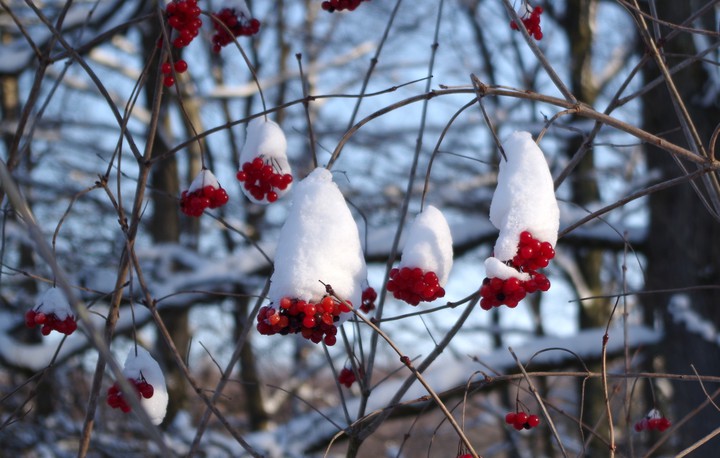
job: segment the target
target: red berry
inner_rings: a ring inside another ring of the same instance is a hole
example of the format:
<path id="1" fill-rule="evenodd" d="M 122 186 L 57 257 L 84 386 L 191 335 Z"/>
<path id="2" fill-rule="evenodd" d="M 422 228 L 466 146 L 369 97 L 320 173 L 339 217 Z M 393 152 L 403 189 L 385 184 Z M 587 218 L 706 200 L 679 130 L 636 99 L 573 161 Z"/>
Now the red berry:
<path id="1" fill-rule="evenodd" d="M 534 414 L 530 414 L 528 418 L 527 422 L 530 427 L 533 428 L 538 426 L 540 422 L 540 420 L 538 416 Z"/>
<path id="2" fill-rule="evenodd" d="M 505 417 L 505 422 L 508 424 L 514 424 L 516 419 L 517 414 L 514 412 L 509 412 L 511 413 L 507 413 Z"/>
<path id="3" fill-rule="evenodd" d="M 172 76 L 167 76 L 163 79 L 163 83 L 165 87 L 172 87 L 175 83 L 175 78 Z"/>
<path id="4" fill-rule="evenodd" d="M 528 419 L 528 415 L 524 412 L 518 412 L 516 415 L 516 423 L 520 423 L 524 424 Z"/>
<path id="5" fill-rule="evenodd" d="M 186 61 L 181 59 L 175 62 L 174 67 L 175 71 L 178 73 L 183 73 L 188 70 L 188 65 Z"/>
<path id="6" fill-rule="evenodd" d="M 164 74 L 170 74 L 172 69 L 170 63 L 166 62 L 162 64 L 161 68 L 161 72 Z"/>

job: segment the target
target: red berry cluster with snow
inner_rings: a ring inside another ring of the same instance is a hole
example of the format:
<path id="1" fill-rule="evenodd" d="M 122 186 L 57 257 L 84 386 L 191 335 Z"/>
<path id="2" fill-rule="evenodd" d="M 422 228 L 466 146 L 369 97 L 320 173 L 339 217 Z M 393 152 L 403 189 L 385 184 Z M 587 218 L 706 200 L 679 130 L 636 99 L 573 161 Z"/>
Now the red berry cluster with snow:
<path id="1" fill-rule="evenodd" d="M 400 266 L 391 270 L 387 289 L 396 298 L 404 301 L 412 305 L 417 305 L 422 301 L 428 302 L 443 297 L 445 293 L 444 286 L 447 281 L 452 265 L 453 259 L 452 238 L 448 224 L 443 214 L 435 206 L 429 206 L 418 215 L 409 229 L 402 253 Z"/>
<path id="2" fill-rule="evenodd" d="M 394 297 L 404 301 L 412 305 L 417 305 L 422 301 L 429 302 L 445 296 L 445 291 L 439 284 L 439 280 L 437 276 L 433 271 L 425 272 L 420 268 L 402 267 L 404 268 L 393 268 L 390 273 L 387 288 L 388 291 L 393 293 Z"/>
<path id="3" fill-rule="evenodd" d="M 665 417 L 656 409 L 652 409 L 646 416 L 635 424 L 634 428 L 636 432 L 641 432 L 645 430 L 656 430 L 660 432 L 664 432 L 666 430 L 671 426 L 671 422 Z"/>
<path id="4" fill-rule="evenodd" d="M 327 0 L 323 1 L 321 5 L 322 9 L 331 13 L 337 11 L 341 11 L 345 10 L 352 11 L 356 9 L 363 1 L 370 1 L 368 0 Z"/>
<path id="5" fill-rule="evenodd" d="M 242 183 L 245 190 L 250 193 L 254 199 L 261 201 L 266 200 L 269 204 L 278 200 L 278 191 L 285 191 L 293 180 L 292 175 L 287 173 L 284 174 L 277 171 L 271 163 L 267 163 L 262 157 L 257 157 L 251 162 L 245 162 L 242 166 L 241 170 L 237 172 L 236 177 Z"/>
<path id="6" fill-rule="evenodd" d="M 128 380 L 131 386 L 135 388 L 137 396 L 141 405 L 154 425 L 159 425 L 165 417 L 168 401 L 168 395 L 164 376 L 158 364 L 143 347 L 136 346 L 131 349 L 124 363 L 123 374 Z M 107 402 L 110 407 L 118 409 L 125 413 L 131 412 L 131 406 L 116 382 L 107 391 Z"/>
<path id="7" fill-rule="evenodd" d="M 540 423 L 540 419 L 537 415 L 533 414 L 528 415 L 527 413 L 520 411 L 518 412 L 511 412 L 507 414 L 506 413 L 505 422 L 513 427 L 517 430 L 529 429 L 537 427 Z"/>
<path id="8" fill-rule="evenodd" d="M 338 383 L 345 386 L 346 388 L 350 388 L 357 379 L 355 373 L 351 367 L 344 367 L 338 375 Z"/>
<path id="9" fill-rule="evenodd" d="M 503 305 L 514 307 L 528 294 L 538 291 L 548 291 L 551 282 L 537 269 L 545 268 L 554 256 L 559 226 L 559 210 L 555 196 L 553 182 L 545 157 L 528 132 L 514 132 L 503 145 L 505 159 L 500 160 L 497 186 L 491 203 L 490 221 L 500 232 L 494 248 L 494 255 L 485 261 L 486 276 L 480 289 L 481 300 L 480 307 L 486 310 Z"/>
<path id="10" fill-rule="evenodd" d="M 275 122 L 262 118 L 256 118 L 248 123 L 246 140 L 240 154 L 241 167 L 236 176 L 239 181 L 243 183 L 242 190 L 251 202 L 265 204 L 274 202 L 285 194 L 291 187 L 293 180 L 291 171 L 287 156 L 287 141 L 281 128 Z"/>
<path id="11" fill-rule="evenodd" d="M 274 262 L 274 269 L 268 294 L 271 303 L 258 317 L 258 329 L 261 333 L 276 334 L 298 333 L 307 339 L 317 343 L 322 340 L 329 345 L 334 344 L 337 328 L 347 316 L 350 309 L 347 304 L 359 304 L 361 300 L 361 284 L 368 277 L 357 226 L 341 192 L 333 181 L 331 172 L 323 168 L 317 168 L 296 186 L 293 201 L 286 220 L 280 232 Z M 328 295 L 326 285 L 332 288 L 335 297 Z"/>
<path id="12" fill-rule="evenodd" d="M 195 178 L 191 184 L 188 190 L 183 191 L 181 195 L 180 206 L 181 211 L 188 216 L 197 217 L 201 216 L 206 208 L 214 209 L 223 206 L 229 201 L 229 197 L 226 191 L 220 186 L 218 181 L 212 172 L 204 168 Z"/>
<path id="13" fill-rule="evenodd" d="M 130 405 L 124 396 L 117 382 L 110 386 L 107 393 L 107 403 L 112 409 L 120 409 L 123 413 L 128 413 L 132 410 Z M 150 399 L 154 393 L 154 388 L 143 377 L 141 380 L 131 379 L 133 378 L 127 379 L 129 384 L 136 389 L 138 399 Z"/>
<path id="14" fill-rule="evenodd" d="M 261 25 L 260 21 L 252 17 L 251 13 L 244 0 L 236 0 L 232 6 L 224 8 L 214 14 L 213 25 L 215 32 L 212 38 L 213 48 L 214 53 L 219 53 L 222 48 L 233 42 L 234 38 L 240 36 L 251 36 L 258 33 Z"/>
<path id="15" fill-rule="evenodd" d="M 376 298 L 377 300 L 377 293 L 374 288 L 368 286 L 362 290 L 361 303 L 360 309 L 362 312 L 367 314 L 376 308 L 375 303 Z"/>
<path id="16" fill-rule="evenodd" d="M 300 334 L 305 338 L 315 343 L 323 342 L 330 347 L 336 343 L 337 329 L 335 325 L 341 314 L 350 312 L 350 308 L 345 304 L 329 296 L 325 296 L 322 300 L 316 303 L 285 297 L 280 300 L 278 310 L 271 306 L 261 307 L 257 317 L 257 329 L 262 335 L 286 334 Z"/>
<path id="17" fill-rule="evenodd" d="M 542 6 L 537 6 L 532 10 L 529 4 L 525 3 L 526 10 L 520 19 L 527 30 L 529 35 L 539 41 L 543 38 L 543 34 L 541 30 L 540 17 L 543 12 Z M 520 30 L 517 22 L 511 21 L 510 25 L 512 30 Z"/>
<path id="18" fill-rule="evenodd" d="M 512 276 L 506 279 L 494 278 L 485 278 L 480 290 L 481 300 L 480 307 L 486 310 L 505 304 L 512 309 L 527 295 L 538 291 L 548 291 L 551 285 L 549 281 L 543 273 L 538 273 L 537 269 L 547 266 L 555 254 L 554 249 L 549 242 L 541 242 L 532 237 L 531 232 L 523 231 L 520 235 L 517 254 L 510 262 L 510 266 L 518 271 L 528 273 L 529 279 L 523 280 Z"/>
<path id="19" fill-rule="evenodd" d="M 174 48 L 182 48 L 188 46 L 191 42 L 198 34 L 201 26 L 202 26 L 201 11 L 197 4 L 197 0 L 175 0 L 168 3 L 166 7 L 166 14 L 168 23 L 172 29 L 176 31 L 176 36 L 172 41 Z"/>
<path id="20" fill-rule="evenodd" d="M 44 292 L 32 309 L 26 312 L 25 317 L 25 324 L 28 328 L 41 327 L 41 333 L 46 336 L 50 334 L 53 330 L 66 335 L 72 334 L 77 328 L 77 324 L 71 308 L 63 293 L 58 289 L 54 287 Z"/>

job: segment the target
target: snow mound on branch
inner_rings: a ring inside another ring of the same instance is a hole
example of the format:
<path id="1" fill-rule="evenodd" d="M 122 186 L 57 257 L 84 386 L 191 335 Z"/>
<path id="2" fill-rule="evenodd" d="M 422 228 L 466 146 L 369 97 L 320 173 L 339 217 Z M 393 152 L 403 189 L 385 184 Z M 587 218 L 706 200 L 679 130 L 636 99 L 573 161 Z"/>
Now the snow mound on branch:
<path id="1" fill-rule="evenodd" d="M 240 164 L 251 162 L 257 157 L 262 157 L 265 162 L 270 164 L 274 167 L 276 171 L 285 174 L 292 174 L 291 168 L 287 158 L 287 140 L 280 126 L 276 123 L 263 117 L 259 117 L 252 120 L 248 123 L 246 135 L 246 140 L 240 152 Z M 267 203 L 267 201 L 254 198 L 242 185 L 241 188 L 243 192 L 253 203 Z M 284 190 L 274 189 L 280 198 L 292 187 L 292 182 Z"/>
<path id="2" fill-rule="evenodd" d="M 60 321 L 64 320 L 69 316 L 75 317 L 71 307 L 64 294 L 59 288 L 53 287 L 45 291 L 37 300 L 34 309 L 41 311 L 47 315 L 54 314 Z"/>
<path id="3" fill-rule="evenodd" d="M 148 399 L 141 397 L 139 401 L 153 423 L 157 425 L 161 423 L 165 416 L 168 402 L 168 394 L 164 376 L 160 367 L 147 350 L 139 346 L 130 349 L 123 368 L 123 374 L 130 379 L 140 380 L 144 377 L 145 381 L 151 385 L 154 391 L 152 397 Z"/>
<path id="4" fill-rule="evenodd" d="M 433 206 L 427 206 L 415 219 L 408 232 L 404 245 L 400 267 L 418 267 L 427 272 L 435 272 L 442 287 L 446 284 L 453 262 L 453 251 L 452 238 L 448 223 L 440 210 Z"/>
<path id="5" fill-rule="evenodd" d="M 188 190 L 188 193 L 191 193 L 197 190 L 202 189 L 208 185 L 214 189 L 219 189 L 220 187 L 218 180 L 215 176 L 211 171 L 207 169 L 202 169 L 194 179 L 191 184 Z"/>
<path id="6" fill-rule="evenodd" d="M 501 261 L 508 261 L 516 255 L 520 232 L 529 231 L 536 240 L 549 242 L 555 248 L 559 226 L 559 209 L 555 195 L 553 181 L 545 157 L 528 132 L 514 132 L 503 144 L 507 161 L 501 158 L 499 167 L 498 182 L 490 207 L 490 222 L 501 231 L 494 247 L 494 256 Z"/>
<path id="7" fill-rule="evenodd" d="M 253 18 L 245 0 L 224 0 L 223 2 L 219 2 L 221 7 L 226 8 L 234 9 L 241 14 L 247 18 Z"/>
<path id="8" fill-rule="evenodd" d="M 317 168 L 296 186 L 294 198 L 285 223 L 280 231 L 269 295 L 270 300 L 276 304 L 285 296 L 315 302 L 327 293 L 322 283 L 331 285 L 339 299 L 350 300 L 354 307 L 361 303 L 361 283 L 368 277 L 357 226 L 342 194 L 332 179 L 331 172 L 323 168 Z"/>
<path id="9" fill-rule="evenodd" d="M 516 278 L 522 281 L 528 281 L 531 277 L 528 273 L 520 272 L 513 267 L 508 265 L 494 257 L 488 257 L 485 261 L 486 276 L 490 278 L 498 278 L 502 280 L 506 280 L 512 277 Z"/>

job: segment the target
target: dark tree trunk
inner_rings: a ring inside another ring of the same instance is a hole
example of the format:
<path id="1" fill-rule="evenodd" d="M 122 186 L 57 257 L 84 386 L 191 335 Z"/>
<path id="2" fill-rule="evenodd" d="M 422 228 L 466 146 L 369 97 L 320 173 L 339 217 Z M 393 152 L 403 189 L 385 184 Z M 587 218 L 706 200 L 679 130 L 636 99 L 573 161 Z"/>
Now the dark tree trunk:
<path id="1" fill-rule="evenodd" d="M 717 285 L 720 280 L 720 224 L 710 215 L 690 185 L 683 185 L 650 195 L 650 216 L 648 240 L 646 290 L 652 290 L 713 284 Z M 672 294 L 643 295 L 646 318 L 650 325 L 658 316 L 663 318 L 666 336 L 659 350 L 665 361 L 667 372 L 692 374 L 692 364 L 700 374 L 719 375 L 720 348 L 716 342 L 711 342 L 686 327 L 683 321 L 673 315 Z M 708 83 L 708 75 L 700 64 L 696 64 L 672 76 L 705 145 L 720 117 L 720 112 L 716 104 L 702 105 L 703 93 Z M 673 107 L 667 87 L 661 84 L 644 98 L 644 128 L 680 145 L 688 145 Z M 704 401 L 706 397 L 699 384 L 673 382 L 673 411 L 665 413 L 677 421 Z M 720 293 L 716 290 L 700 290 L 684 293 L 693 312 L 716 327 L 720 326 Z M 681 448 L 693 443 L 717 427 L 717 412 L 711 405 L 694 417 L 676 433 Z M 671 179 L 682 174 L 672 156 L 651 146 L 647 146 L 648 167 L 661 173 L 663 180 Z M 660 18 L 673 23 L 682 23 L 697 7 L 700 2 L 656 1 Z M 664 52 L 670 55 L 691 56 L 697 51 L 689 34 L 681 34 L 664 45 Z M 693 457 L 717 457 L 720 441 L 717 437 L 693 453 Z M 660 74 L 654 62 L 646 70 L 646 78 L 649 82 Z M 676 59 L 668 58 L 668 66 L 678 63 Z M 668 28 L 661 31 L 666 35 Z"/>
<path id="2" fill-rule="evenodd" d="M 578 100 L 593 106 L 597 99 L 598 89 L 591 64 L 593 53 L 593 24 L 595 20 L 597 5 L 597 0 L 581 0 L 568 2 L 563 24 L 567 33 L 570 52 L 570 89 Z M 578 134 L 568 139 L 566 154 L 570 157 L 578 155 L 582 158 L 569 178 L 572 192 L 572 201 L 583 209 L 599 201 L 600 195 L 596 174 L 595 153 L 591 145 L 587 145 L 585 135 Z M 586 247 L 576 247 L 573 254 L 584 283 L 592 296 L 601 296 L 605 293 L 601 275 L 602 271 L 604 250 L 600 248 Z M 590 380 L 586 384 L 578 383 L 578 396 L 585 400 L 583 421 L 589 424 L 596 424 L 605 413 L 605 402 L 600 380 Z M 579 301 L 579 328 L 585 329 L 605 326 L 610 317 L 610 303 L 606 298 Z M 605 456 L 608 448 L 599 440 L 591 440 L 588 452 L 590 456 Z M 606 422 L 600 422 L 598 432 L 603 435 L 607 434 Z M 600 370 L 600 366 L 596 365 L 590 370 Z"/>
<path id="3" fill-rule="evenodd" d="M 150 220 L 149 231 L 155 243 L 178 243 L 180 238 L 180 221 L 177 197 L 180 191 L 177 161 L 174 154 L 156 163 L 153 167 L 150 179 L 151 190 L 150 197 L 153 203 L 153 210 Z M 178 412 L 187 403 L 187 396 L 184 377 L 178 366 L 170 349 L 159 340 L 156 351 L 166 379 L 169 398 L 168 408 L 163 424 L 169 424 Z M 171 310 L 160 310 L 161 317 L 184 361 L 191 337 L 189 329 L 187 310 Z M 146 88 L 146 105 L 151 106 L 156 95 L 153 90 L 157 77 L 157 64 L 149 65 L 149 83 Z M 154 26 L 145 36 L 145 58 L 149 60 L 160 31 L 156 23 L 152 22 Z M 161 136 L 157 136 L 153 148 L 153 157 L 160 157 L 170 149 Z"/>

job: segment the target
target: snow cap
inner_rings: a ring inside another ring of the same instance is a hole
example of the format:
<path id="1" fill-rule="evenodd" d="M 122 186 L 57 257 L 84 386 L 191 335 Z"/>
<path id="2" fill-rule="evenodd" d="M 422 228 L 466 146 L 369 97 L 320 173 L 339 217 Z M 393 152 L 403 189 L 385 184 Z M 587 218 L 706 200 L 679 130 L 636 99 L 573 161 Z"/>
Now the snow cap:
<path id="1" fill-rule="evenodd" d="M 442 212 L 433 206 L 429 205 L 420 213 L 416 217 L 408 231 L 402 252 L 400 267 L 407 267 L 411 268 L 418 267 L 425 272 L 433 272 L 437 275 L 440 286 L 445 286 L 453 263 L 453 250 L 451 233 L 447 222 Z"/>
<path id="2" fill-rule="evenodd" d="M 506 264 L 495 257 L 490 257 L 485 260 L 486 277 L 491 278 L 498 278 L 502 280 L 505 280 L 512 277 L 516 278 L 522 281 L 527 281 L 531 279 L 530 275 L 519 271 L 513 267 Z"/>
<path id="3" fill-rule="evenodd" d="M 224 0 L 221 2 L 213 2 L 213 6 L 217 3 L 219 8 L 228 8 L 233 9 L 240 15 L 242 15 L 246 18 L 253 18 L 245 0 Z"/>
<path id="4" fill-rule="evenodd" d="M 262 116 L 251 120 L 248 124 L 246 134 L 246 139 L 240 153 L 240 162 L 241 166 L 247 162 L 251 162 L 257 157 L 262 157 L 265 163 L 272 165 L 277 173 L 286 174 L 293 174 L 287 158 L 287 140 L 282 130 L 278 124 Z M 256 199 L 242 186 L 240 187 L 249 200 L 255 203 L 266 204 L 269 201 Z M 275 188 L 274 190 L 280 198 L 293 186 L 291 182 L 286 189 L 282 190 Z"/>
<path id="5" fill-rule="evenodd" d="M 34 307 L 34 311 L 40 311 L 46 314 L 46 315 L 53 314 L 60 320 L 64 320 L 69 316 L 75 317 L 71 307 L 64 294 L 59 288 L 51 287 L 39 296 Z"/>
<path id="6" fill-rule="evenodd" d="M 123 373 L 127 379 L 141 380 L 144 376 L 145 381 L 153 386 L 153 396 L 148 399 L 141 397 L 140 402 L 142 406 L 150 418 L 153 424 L 157 425 L 161 423 L 165 416 L 168 402 L 168 394 L 163 373 L 159 365 L 152 357 L 147 350 L 139 346 L 134 346 L 129 352 L 124 364 Z"/>
<path id="7" fill-rule="evenodd" d="M 501 261 L 511 260 L 516 254 L 520 233 L 528 230 L 534 238 L 542 242 L 547 241 L 555 248 L 559 227 L 559 210 L 555 195 L 553 182 L 546 159 L 529 132 L 515 132 L 502 144 L 507 159 L 500 160 L 497 186 L 490 206 L 490 222 L 501 231 L 494 247 L 494 256 Z"/>
<path id="8" fill-rule="evenodd" d="M 332 179 L 331 172 L 320 166 L 297 184 L 291 208 L 279 235 L 269 293 L 270 300 L 277 305 L 283 296 L 316 302 L 326 294 L 325 286 L 320 282 L 331 285 L 338 297 L 350 301 L 356 308 L 361 302 L 361 284 L 368 277 L 357 226 L 342 194 Z"/>
<path id="9" fill-rule="evenodd" d="M 191 193 L 199 189 L 209 186 L 215 189 L 221 188 L 217 179 L 211 171 L 207 169 L 202 169 L 194 179 L 191 184 L 188 190 L 188 193 Z"/>

